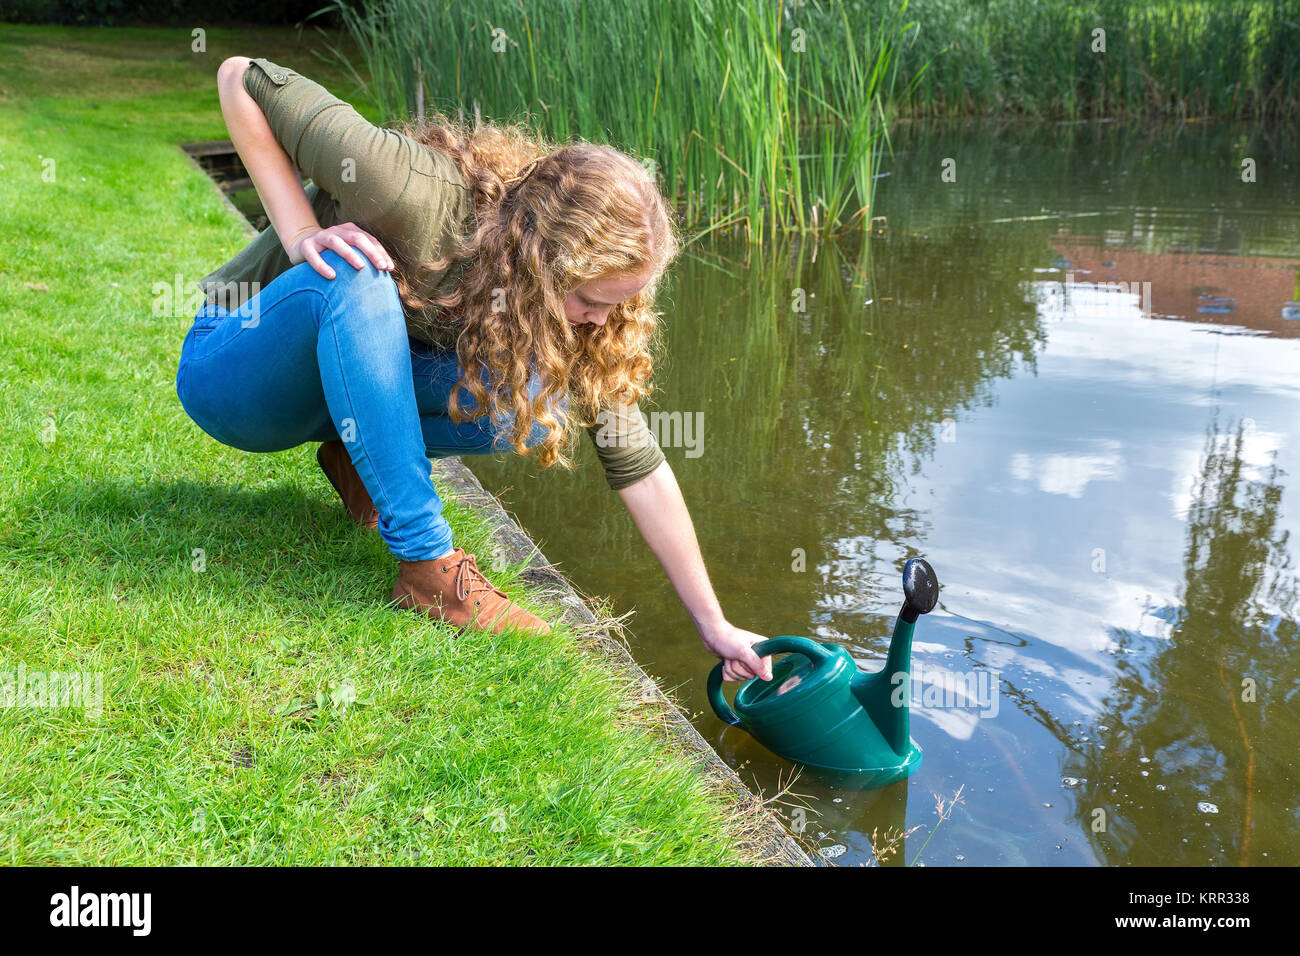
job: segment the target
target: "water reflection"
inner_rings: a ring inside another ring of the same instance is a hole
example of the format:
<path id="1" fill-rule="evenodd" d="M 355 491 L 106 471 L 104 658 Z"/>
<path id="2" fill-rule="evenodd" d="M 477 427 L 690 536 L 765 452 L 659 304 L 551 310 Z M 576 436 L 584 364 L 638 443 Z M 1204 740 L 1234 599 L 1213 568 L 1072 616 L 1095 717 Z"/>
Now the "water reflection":
<path id="1" fill-rule="evenodd" d="M 920 827 L 890 862 L 937 864 L 1298 863 L 1300 824 L 1294 762 L 1300 676 L 1286 658 L 1298 639 L 1289 538 L 1300 514 L 1285 484 L 1300 466 L 1300 346 L 1283 313 L 1299 296 L 1278 279 L 1296 274 L 1300 217 L 1286 143 L 1268 131 L 1185 129 L 1154 133 L 1081 125 L 1013 132 L 988 128 L 904 129 L 879 204 L 888 224 L 870 246 L 796 244 L 755 260 L 727 244 L 698 245 L 674 276 L 655 410 L 703 415 L 703 456 L 665 448 L 691 508 L 714 584 L 732 621 L 764 634 L 798 634 L 843 642 L 868 670 L 882 665 L 907 556 L 925 554 L 945 584 L 940 605 L 916 630 L 913 729 L 926 761 L 913 779 L 875 794 L 843 792 L 805 775 L 794 786 L 809 799 L 805 836 L 845 850 L 836 863 L 869 862 L 871 834 Z M 579 586 L 636 611 L 631 642 L 639 661 L 674 689 L 704 734 L 750 783 L 771 793 L 791 769 L 708 712 L 702 684 L 710 664 L 684 611 L 584 445 L 577 473 L 542 473 L 518 459 L 468 461 Z M 975 676 L 1000 690 L 996 708 L 944 703 L 943 687 Z M 1244 149 L 1258 161 L 1269 190 L 1241 191 L 1233 170 Z M 948 797 L 963 786 L 963 800 L 936 832 L 933 794 Z M 958 157 L 958 183 L 939 185 L 939 161 Z M 1244 678 L 1254 680 L 1255 700 L 1242 699 Z"/>
<path id="2" fill-rule="evenodd" d="M 1297 585 L 1287 548 L 1289 532 L 1278 529 L 1282 492 L 1280 468 L 1253 463 L 1246 424 L 1225 433 L 1217 420 L 1211 426 L 1188 517 L 1182 603 L 1151 610 L 1172 625 L 1167 638 L 1146 649 L 1140 636 L 1117 631 L 1116 642 L 1137 656 L 1119 662 L 1113 692 L 1096 716 L 1097 740 L 1106 742 L 1108 753 L 1083 750 L 1076 772 L 1089 778 L 1089 819 L 1079 821 L 1090 833 L 1099 807 L 1115 822 L 1091 838 L 1098 855 L 1108 863 L 1258 864 L 1294 862 L 1295 809 L 1300 799 L 1293 749 L 1284 743 L 1298 728 L 1296 700 L 1300 669 L 1293 657 L 1300 631 L 1294 618 Z M 1183 824 L 1170 828 L 1169 816 Z"/>

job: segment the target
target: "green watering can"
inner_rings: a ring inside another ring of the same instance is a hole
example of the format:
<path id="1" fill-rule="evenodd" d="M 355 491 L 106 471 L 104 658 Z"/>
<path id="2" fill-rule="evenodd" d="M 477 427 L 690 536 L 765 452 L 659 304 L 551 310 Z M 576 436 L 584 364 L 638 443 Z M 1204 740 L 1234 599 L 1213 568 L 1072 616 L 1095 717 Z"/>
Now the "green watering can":
<path id="1" fill-rule="evenodd" d="M 902 780 L 919 768 L 923 753 L 909 737 L 908 679 L 913 632 L 919 615 L 931 612 L 938 600 L 939 585 L 933 569 L 924 559 L 908 559 L 903 572 L 905 599 L 894 630 L 884 669 L 875 673 L 859 672 L 851 655 L 837 644 L 784 635 L 756 644 L 752 649 L 761 657 L 781 653 L 791 654 L 773 666 L 773 680 L 750 679 L 740 687 L 730 707 L 722 693 L 722 662 L 710 672 L 706 691 L 717 717 L 731 725 L 744 728 L 764 746 L 786 759 L 832 773 L 855 789 L 874 789 Z"/>

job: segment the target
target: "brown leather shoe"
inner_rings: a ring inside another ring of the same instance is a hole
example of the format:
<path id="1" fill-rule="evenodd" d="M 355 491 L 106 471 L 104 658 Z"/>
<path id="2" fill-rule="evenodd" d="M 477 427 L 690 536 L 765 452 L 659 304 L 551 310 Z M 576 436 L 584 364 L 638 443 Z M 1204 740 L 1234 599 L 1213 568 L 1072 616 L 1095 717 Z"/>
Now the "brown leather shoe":
<path id="1" fill-rule="evenodd" d="M 499 632 L 509 626 L 540 634 L 548 634 L 552 630 L 548 624 L 511 602 L 503 592 L 491 585 L 477 568 L 475 556 L 457 548 L 450 555 L 439 559 L 412 562 L 402 561 L 391 599 L 401 607 L 423 613 L 435 620 L 441 620 L 462 628 L 479 628 Z"/>
<path id="2" fill-rule="evenodd" d="M 343 442 L 337 439 L 322 443 L 317 452 L 318 464 L 342 500 L 353 522 L 370 529 L 377 529 L 379 517 L 378 512 L 353 463 Z"/>

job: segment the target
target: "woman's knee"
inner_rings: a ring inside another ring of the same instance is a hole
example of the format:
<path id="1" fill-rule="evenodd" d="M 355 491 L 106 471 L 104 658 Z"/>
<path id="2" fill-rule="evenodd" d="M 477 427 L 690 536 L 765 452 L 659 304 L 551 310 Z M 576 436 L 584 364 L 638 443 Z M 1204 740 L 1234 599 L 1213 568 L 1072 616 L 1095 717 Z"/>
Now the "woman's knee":
<path id="1" fill-rule="evenodd" d="M 373 334 L 386 329 L 383 324 L 386 320 L 393 331 L 399 331 L 405 337 L 405 319 L 396 284 L 389 272 L 378 269 L 367 259 L 363 258 L 364 266 L 359 270 L 333 250 L 326 250 L 321 257 L 333 270 L 335 276 L 332 280 L 322 276 L 308 263 L 302 263 L 294 268 L 310 270 L 310 275 L 304 274 L 304 279 L 322 294 L 329 304 L 333 322 L 354 322 Z"/>

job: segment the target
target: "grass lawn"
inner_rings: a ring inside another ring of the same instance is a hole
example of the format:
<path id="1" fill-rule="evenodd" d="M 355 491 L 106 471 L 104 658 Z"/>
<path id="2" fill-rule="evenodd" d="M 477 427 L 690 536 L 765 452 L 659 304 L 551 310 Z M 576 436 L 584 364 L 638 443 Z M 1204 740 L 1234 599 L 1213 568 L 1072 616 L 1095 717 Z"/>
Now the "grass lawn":
<path id="1" fill-rule="evenodd" d="M 207 31 L 207 54 L 192 53 L 189 30 L 104 30 L 0 25 L 0 545 L 0 673 L 88 672 L 102 677 L 102 707 L 0 706 L 0 862 L 18 864 L 746 863 L 745 836 L 755 826 L 688 756 L 624 703 L 640 689 L 581 649 L 582 637 L 563 625 L 548 637 L 465 635 L 385 607 L 397 565 L 374 534 L 353 528 L 306 446 L 276 455 L 246 455 L 209 439 L 186 417 L 173 390 L 180 345 L 193 314 L 181 305 L 155 316 L 156 284 L 190 283 L 224 261 L 247 241 L 240 222 L 174 144 L 224 136 L 213 77 L 222 58 L 236 53 L 282 59 L 348 96 L 350 84 L 318 68 L 290 31 Z M 512 569 L 491 568 L 490 550 L 477 515 L 448 506 L 457 539 L 512 594 Z"/>

